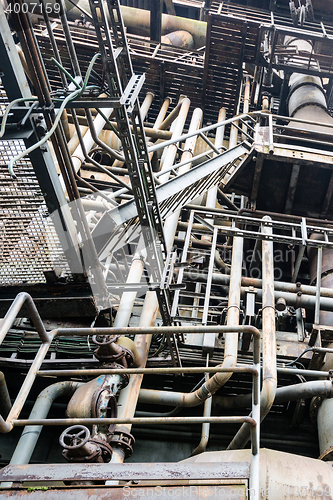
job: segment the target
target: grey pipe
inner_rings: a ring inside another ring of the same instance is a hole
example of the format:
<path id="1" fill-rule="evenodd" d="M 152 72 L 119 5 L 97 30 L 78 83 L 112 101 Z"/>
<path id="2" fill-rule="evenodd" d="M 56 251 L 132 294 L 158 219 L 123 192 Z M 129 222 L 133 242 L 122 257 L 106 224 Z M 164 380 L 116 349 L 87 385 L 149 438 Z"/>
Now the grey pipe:
<path id="1" fill-rule="evenodd" d="M 300 291 L 312 293 L 309 295 L 304 293 L 300 296 L 297 296 L 298 290 L 295 284 L 289 284 L 281 282 L 274 282 L 277 288 L 274 291 L 275 300 L 281 297 L 286 300 L 287 305 L 292 306 L 298 306 L 308 309 L 314 309 L 316 300 L 315 293 L 316 288 L 308 285 L 301 285 Z M 322 310 L 333 311 L 333 294 L 332 289 L 322 288 L 321 290 L 320 307 Z M 262 286 L 262 280 L 249 278 L 242 278 L 242 283 L 247 285 L 241 287 L 241 296 L 245 297 L 249 286 L 260 287 Z M 201 273 L 194 271 L 184 271 L 184 277 L 197 282 L 207 282 L 207 274 Z M 212 283 L 220 285 L 228 285 L 230 282 L 230 276 L 223 274 L 213 273 L 212 278 Z M 263 293 L 261 287 L 256 290 L 256 296 L 259 301 L 263 298 Z M 284 290 L 291 290 L 289 291 L 282 291 Z"/>
<path id="2" fill-rule="evenodd" d="M 54 400 L 59 397 L 64 396 L 72 396 L 76 389 L 82 384 L 78 382 L 68 381 L 62 381 L 54 384 L 44 389 L 39 395 L 28 418 L 31 419 L 42 419 L 46 418 Z M 38 425 L 34 426 L 26 426 L 23 430 L 22 434 L 13 454 L 9 465 L 15 465 L 28 464 L 32 455 L 43 427 L 42 425 Z"/>
<path id="3" fill-rule="evenodd" d="M 295 401 L 295 400 L 311 398 L 317 396 L 332 397 L 332 382 L 328 380 L 316 380 L 277 388 L 274 404 L 281 404 L 290 401 Z M 216 396 L 213 401 L 213 404 L 224 409 L 251 408 L 252 396 L 250 393 L 245 395 L 232 397 L 224 396 Z"/>
<path id="4" fill-rule="evenodd" d="M 274 401 L 276 392 L 277 384 L 276 347 L 275 312 L 274 289 L 274 264 L 273 241 L 262 240 L 262 268 L 263 280 L 262 319 L 263 326 L 262 329 L 262 349 L 263 371 L 263 378 L 260 399 L 260 420 L 262 421 L 268 413 Z M 251 435 L 249 425 L 243 424 L 229 445 L 227 449 L 234 449 L 243 448 L 247 443 Z M 272 227 L 264 224 L 262 229 L 264 234 L 268 235 L 272 235 Z M 271 217 L 265 216 L 262 221 L 271 221 Z"/>
<path id="5" fill-rule="evenodd" d="M 318 395 L 332 397 L 332 382 L 329 380 L 315 380 L 278 388 L 275 395 L 274 404 L 279 404 L 290 401 L 306 398 L 311 398 Z M 182 405 L 182 393 L 178 392 L 163 391 L 159 391 L 148 389 L 140 389 L 139 402 L 141 403 L 171 406 Z M 251 407 L 252 397 L 252 393 L 239 396 L 214 396 L 213 401 L 213 405 L 222 408 L 225 410 Z"/>

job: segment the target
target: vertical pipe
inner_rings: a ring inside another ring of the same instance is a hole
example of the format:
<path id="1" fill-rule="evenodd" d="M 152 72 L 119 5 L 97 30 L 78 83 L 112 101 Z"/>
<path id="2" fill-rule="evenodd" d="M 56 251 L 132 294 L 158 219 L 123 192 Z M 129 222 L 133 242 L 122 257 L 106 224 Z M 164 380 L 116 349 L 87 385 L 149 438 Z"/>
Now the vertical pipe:
<path id="1" fill-rule="evenodd" d="M 173 130 L 172 139 L 175 139 L 181 135 L 185 124 L 190 105 L 190 101 L 187 97 L 182 101 L 179 114 L 176 121 L 173 124 Z M 161 170 L 165 169 L 165 170 L 172 166 L 174 163 L 178 148 L 177 143 L 176 143 L 169 146 L 162 156 L 161 163 Z M 159 176 L 159 180 L 163 183 L 167 181 L 170 175 L 170 172 L 165 173 L 167 174 Z"/>
<path id="2" fill-rule="evenodd" d="M 121 391 L 119 398 L 119 417 L 124 418 L 131 418 L 134 414 L 141 385 L 143 376 L 141 375 L 133 375 L 127 387 Z M 145 327 L 154 325 L 158 309 L 158 303 L 156 293 L 149 291 L 146 295 L 140 319 L 140 326 Z M 166 221 L 164 225 L 164 233 L 168 253 L 173 245 L 173 243 L 180 211 L 175 212 L 177 213 L 171 215 Z M 134 342 L 137 346 L 144 365 L 148 356 L 150 346 L 151 338 L 146 335 L 137 335 Z M 190 131 L 200 128 L 202 117 L 202 110 L 197 108 L 193 113 L 190 125 Z M 189 155 L 193 156 L 196 140 L 196 135 L 186 141 L 182 158 L 189 158 Z M 123 462 L 125 456 L 122 448 L 114 447 L 114 451 L 111 462 L 115 463 L 119 463 Z M 191 162 L 179 169 L 179 174 L 184 172 L 191 168 Z M 130 424 L 124 428 L 128 432 L 131 428 Z M 185 122 L 186 117 L 181 116 L 181 122 Z M 171 153 L 169 153 L 168 163 L 171 161 Z M 181 134 L 182 129 L 177 133 Z M 186 108 L 189 103 L 185 103 Z M 176 149 L 174 155 L 176 154 Z"/>
<path id="3" fill-rule="evenodd" d="M 127 326 L 129 322 L 131 315 L 133 311 L 133 306 L 138 292 L 124 292 L 122 295 L 114 322 L 113 327 L 120 327 Z M 139 283 L 141 279 L 142 274 L 144 267 L 145 252 L 143 248 L 144 244 L 142 236 L 139 241 L 138 247 L 133 258 L 129 273 L 126 282 L 129 283 Z"/>
<path id="4" fill-rule="evenodd" d="M 274 401 L 277 387 L 276 346 L 275 311 L 274 284 L 274 271 L 273 242 L 268 240 L 262 240 L 262 288 L 262 351 L 263 373 L 263 381 L 260 399 L 260 421 L 262 421 L 268 413 Z M 233 449 L 244 448 L 250 437 L 250 429 L 247 424 L 243 424 L 229 445 L 227 449 Z M 272 235 L 272 228 L 269 224 L 271 217 L 265 216 L 262 231 L 267 236 Z"/>
<path id="5" fill-rule="evenodd" d="M 122 327 L 127 326 L 132 312 L 137 293 L 138 292 L 124 292 L 121 299 L 114 323 L 114 327 Z M 137 251 L 133 259 L 130 271 L 127 280 L 128 283 L 140 283 L 141 277 L 144 267 L 144 259 L 146 256 L 144 249 L 144 242 L 141 236 L 138 246 Z M 163 121 L 165 114 L 170 103 L 170 99 L 166 98 L 163 105 L 154 124 L 154 128 L 158 128 Z M 150 160 L 152 157 L 153 153 L 149 153 Z"/>
<path id="6" fill-rule="evenodd" d="M 155 122 L 154 127 L 155 128 L 159 129 L 164 120 L 169 106 L 170 106 L 171 102 L 171 98 L 169 97 L 167 97 L 164 101 L 162 106 L 161 107 L 158 115 Z"/>
<path id="7" fill-rule="evenodd" d="M 247 113 L 249 112 L 250 92 L 250 78 L 247 76 L 245 80 L 244 93 L 243 113 Z M 246 133 L 247 131 L 247 126 L 244 122 L 241 129 Z M 244 140 L 246 139 L 246 135 L 244 134 L 242 134 L 242 140 Z"/>
<path id="8" fill-rule="evenodd" d="M 210 430 L 210 423 L 206 422 L 202 424 L 201 438 L 198 445 L 191 454 L 191 456 L 197 455 L 205 451 L 208 443 Z M 212 398 L 208 398 L 204 403 L 204 407 L 203 416 L 206 417 L 210 417 L 211 415 L 212 402 Z M 209 366 L 209 354 L 207 354 L 206 366 Z M 208 382 L 209 374 L 205 373 L 205 382 Z"/>
<path id="9" fill-rule="evenodd" d="M 236 235 L 233 239 L 232 261 L 228 303 L 227 326 L 239 326 L 240 299 L 241 295 L 241 284 L 243 256 L 243 238 Z M 228 381 L 233 372 L 219 372 L 214 375 L 198 389 L 194 392 L 190 393 L 184 395 L 182 406 L 196 406 L 212 396 L 216 391 Z M 237 363 L 238 347 L 238 333 L 234 332 L 229 332 L 225 334 L 224 360 L 221 366 L 228 368 L 235 367 Z"/>
<path id="10" fill-rule="evenodd" d="M 315 325 L 319 325 L 320 319 L 320 292 L 321 284 L 322 262 L 322 247 L 318 247 L 317 260 L 317 272 L 316 289 L 316 293 L 315 312 L 314 323 Z"/>
<path id="11" fill-rule="evenodd" d="M 154 94 L 151 92 L 147 92 L 146 96 L 142 104 L 141 103 L 140 111 L 142 119 L 142 121 L 144 121 L 146 117 L 151 105 L 154 98 Z"/>

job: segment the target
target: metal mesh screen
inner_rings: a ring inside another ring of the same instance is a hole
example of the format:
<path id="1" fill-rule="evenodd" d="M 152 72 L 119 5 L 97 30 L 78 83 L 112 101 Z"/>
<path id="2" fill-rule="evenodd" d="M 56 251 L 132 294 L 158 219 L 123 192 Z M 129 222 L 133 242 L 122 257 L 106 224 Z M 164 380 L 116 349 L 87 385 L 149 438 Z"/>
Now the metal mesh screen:
<path id="1" fill-rule="evenodd" d="M 8 161 L 25 148 L 23 141 L 3 140 L 0 143 L 0 285 L 46 283 L 43 272 L 59 266 L 66 277 L 70 278 L 69 266 L 61 246 L 54 226 L 51 220 L 37 179 L 31 163 L 28 158 L 16 163 L 15 168 L 17 179 L 12 178 L 8 170 Z M 2 88 L 0 92 L 0 109 L 2 115 L 6 105 L 6 96 Z"/>

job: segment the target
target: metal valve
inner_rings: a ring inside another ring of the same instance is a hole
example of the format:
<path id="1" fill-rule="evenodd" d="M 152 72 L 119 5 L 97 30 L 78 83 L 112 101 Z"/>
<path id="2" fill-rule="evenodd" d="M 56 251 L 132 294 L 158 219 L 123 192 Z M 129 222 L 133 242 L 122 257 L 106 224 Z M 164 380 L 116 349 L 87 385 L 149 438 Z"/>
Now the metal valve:
<path id="1" fill-rule="evenodd" d="M 67 450 L 73 450 L 78 449 L 84 446 L 88 441 L 90 437 L 90 432 L 88 428 L 84 426 L 80 425 L 74 425 L 64 430 L 59 439 L 59 442 L 62 447 Z"/>

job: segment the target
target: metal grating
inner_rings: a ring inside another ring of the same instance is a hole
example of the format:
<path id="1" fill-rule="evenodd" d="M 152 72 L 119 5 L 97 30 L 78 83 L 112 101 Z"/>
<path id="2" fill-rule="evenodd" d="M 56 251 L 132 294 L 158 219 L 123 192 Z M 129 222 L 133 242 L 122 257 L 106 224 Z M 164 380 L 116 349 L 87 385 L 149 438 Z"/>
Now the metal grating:
<path id="1" fill-rule="evenodd" d="M 3 140 L 0 144 L 0 285 L 28 284 L 45 283 L 46 279 L 43 272 L 58 267 L 62 268 L 64 277 L 71 278 L 68 263 L 62 249 L 54 226 L 49 215 L 42 193 L 31 163 L 27 158 L 17 163 L 15 168 L 17 179 L 11 177 L 8 170 L 8 161 L 15 155 L 25 148 L 23 141 Z M 0 110 L 5 108 L 5 95 L 2 89 Z"/>

